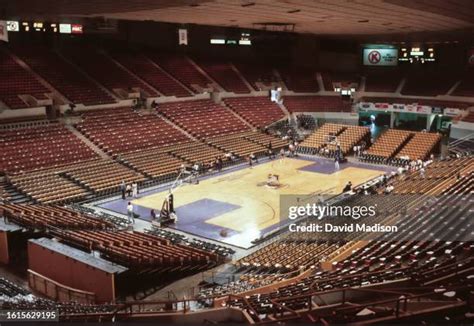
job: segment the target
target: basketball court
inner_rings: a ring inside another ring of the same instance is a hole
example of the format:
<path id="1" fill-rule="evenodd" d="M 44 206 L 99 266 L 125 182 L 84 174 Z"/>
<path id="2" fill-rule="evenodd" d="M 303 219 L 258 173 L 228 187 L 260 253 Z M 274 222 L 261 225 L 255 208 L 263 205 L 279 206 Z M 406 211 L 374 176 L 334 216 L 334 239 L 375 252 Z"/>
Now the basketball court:
<path id="1" fill-rule="evenodd" d="M 335 195 L 340 193 L 349 180 L 354 185 L 361 184 L 386 172 L 388 168 L 356 163 L 343 163 L 337 171 L 332 160 L 317 158 L 310 159 L 292 158 L 284 158 L 257 164 L 253 168 L 243 167 L 238 170 L 203 179 L 197 185 L 185 184 L 174 189 L 174 205 L 179 221 L 170 227 L 192 234 L 244 248 L 250 248 L 254 240 L 278 228 L 281 224 L 279 208 L 280 195 L 301 195 L 320 194 Z M 132 200 L 137 212 L 146 219 L 151 209 L 159 212 L 170 189 L 163 189 L 152 192 L 143 193 L 140 198 Z M 103 208 L 125 213 L 126 202 L 120 199 L 98 205 Z M 280 186 L 276 188 L 268 187 L 267 182 L 269 174 L 279 175 Z"/>

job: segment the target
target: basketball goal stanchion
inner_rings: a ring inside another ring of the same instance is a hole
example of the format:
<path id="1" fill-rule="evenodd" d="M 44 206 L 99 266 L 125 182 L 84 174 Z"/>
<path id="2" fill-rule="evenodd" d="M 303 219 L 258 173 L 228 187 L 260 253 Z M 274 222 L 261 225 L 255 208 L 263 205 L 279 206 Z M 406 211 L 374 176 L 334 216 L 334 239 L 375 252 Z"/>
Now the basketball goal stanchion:
<path id="1" fill-rule="evenodd" d="M 199 184 L 199 180 L 198 178 L 199 174 L 198 169 L 193 167 L 189 169 L 187 167 L 183 166 L 180 170 L 176 178 L 169 189 L 166 198 L 164 199 L 160 213 L 160 217 L 161 225 L 169 223 L 177 223 L 178 217 L 174 209 L 174 191 L 185 183 L 195 184 Z"/>

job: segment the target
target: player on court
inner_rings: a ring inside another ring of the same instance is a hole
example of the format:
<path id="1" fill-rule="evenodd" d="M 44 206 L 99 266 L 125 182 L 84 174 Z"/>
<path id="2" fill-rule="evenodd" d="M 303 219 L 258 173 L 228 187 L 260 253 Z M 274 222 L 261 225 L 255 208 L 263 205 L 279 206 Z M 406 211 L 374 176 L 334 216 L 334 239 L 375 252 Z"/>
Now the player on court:
<path id="1" fill-rule="evenodd" d="M 280 151 L 280 163 L 283 163 L 283 160 L 285 156 L 285 151 L 283 147 Z"/>

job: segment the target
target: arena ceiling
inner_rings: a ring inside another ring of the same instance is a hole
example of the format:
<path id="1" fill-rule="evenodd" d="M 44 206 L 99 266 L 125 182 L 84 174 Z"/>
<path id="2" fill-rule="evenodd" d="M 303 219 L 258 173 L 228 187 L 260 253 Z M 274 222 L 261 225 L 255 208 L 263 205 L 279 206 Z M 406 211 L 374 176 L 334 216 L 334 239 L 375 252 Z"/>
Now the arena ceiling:
<path id="1" fill-rule="evenodd" d="M 289 29 L 299 33 L 307 33 L 323 35 L 374 35 L 456 31 L 474 29 L 474 0 L 297 0 L 47 0 L 0 0 L 0 15 L 7 17 L 29 18 L 50 17 L 103 17 L 108 19 L 145 20 L 174 23 L 240 27 L 245 28 L 264 28 L 276 30 Z"/>

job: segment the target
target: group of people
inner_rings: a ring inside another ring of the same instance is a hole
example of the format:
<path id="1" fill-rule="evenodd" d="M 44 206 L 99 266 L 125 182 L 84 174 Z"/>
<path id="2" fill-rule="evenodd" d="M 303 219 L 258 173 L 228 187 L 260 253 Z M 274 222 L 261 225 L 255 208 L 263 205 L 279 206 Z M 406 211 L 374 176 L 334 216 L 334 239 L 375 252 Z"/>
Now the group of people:
<path id="1" fill-rule="evenodd" d="M 253 153 L 251 153 L 248 157 L 248 163 L 250 167 L 251 168 L 252 168 L 254 163 L 257 164 L 258 164 L 258 157 Z"/>
<path id="2" fill-rule="evenodd" d="M 125 181 L 122 181 L 121 185 L 120 183 L 120 188 L 122 199 L 124 200 L 128 197 L 138 198 L 138 194 L 139 192 L 138 187 L 138 183 L 137 182 L 133 182 L 130 184 L 126 184 Z"/>
<path id="3" fill-rule="evenodd" d="M 216 156 L 213 160 L 208 163 L 200 162 L 196 162 L 192 165 L 181 164 L 180 171 L 181 171 L 185 168 L 191 171 L 191 169 L 199 174 L 205 173 L 209 171 L 216 171 L 220 172 L 223 168 L 226 162 L 233 162 L 236 158 L 234 154 L 230 152 L 228 152 L 221 156 Z"/>
<path id="4" fill-rule="evenodd" d="M 428 160 L 424 161 L 420 159 L 416 160 L 411 160 L 410 162 L 409 158 L 405 158 L 407 162 L 404 167 L 399 167 L 398 170 L 398 174 L 402 176 L 403 172 L 408 171 L 414 172 L 415 171 L 419 171 L 419 173 L 420 177 L 424 179 L 426 176 L 426 167 L 433 161 L 434 157 L 433 153 Z"/>
<path id="5" fill-rule="evenodd" d="M 288 152 L 290 157 L 294 157 L 297 156 L 297 150 L 299 145 L 298 141 L 294 140 L 290 141 L 288 150 L 290 151 Z"/>
<path id="6" fill-rule="evenodd" d="M 353 150 L 354 156 L 358 157 L 362 155 L 364 152 L 366 148 L 366 144 L 367 143 L 363 142 L 362 143 L 354 145 L 353 148 Z"/>
<path id="7" fill-rule="evenodd" d="M 214 160 L 210 163 L 210 165 L 209 169 L 212 170 L 216 170 L 220 172 L 222 170 L 223 166 L 223 161 L 222 157 L 218 156 L 216 156 Z"/>
<path id="8" fill-rule="evenodd" d="M 288 151 L 287 151 L 283 148 L 280 149 L 279 155 L 281 159 L 285 157 L 286 156 L 291 157 L 295 157 L 297 156 L 298 142 L 295 140 L 290 140 L 288 147 Z M 273 146 L 271 141 L 270 141 L 266 148 L 265 154 L 270 160 L 276 158 L 276 155 L 273 149 Z M 247 158 L 248 163 L 251 168 L 254 164 L 258 163 L 258 157 L 253 153 L 251 153 Z"/>

